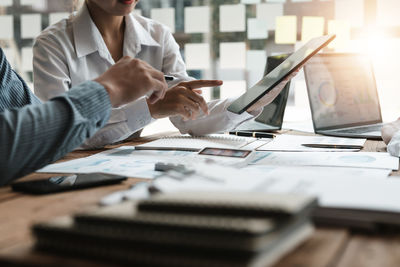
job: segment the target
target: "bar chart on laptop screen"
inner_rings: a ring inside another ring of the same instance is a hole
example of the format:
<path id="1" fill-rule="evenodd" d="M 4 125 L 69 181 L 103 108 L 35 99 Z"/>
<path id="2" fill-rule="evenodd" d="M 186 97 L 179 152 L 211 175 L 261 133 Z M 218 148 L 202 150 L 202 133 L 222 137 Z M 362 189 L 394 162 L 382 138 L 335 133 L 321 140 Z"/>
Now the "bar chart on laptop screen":
<path id="1" fill-rule="evenodd" d="M 400 80 L 400 20 L 398 14 L 400 7 L 400 1 L 392 0 L 264 0 L 144 0 L 139 2 L 133 13 L 160 22 L 169 28 L 178 45 L 189 74 L 198 79 L 221 79 L 225 81 L 225 86 L 203 90 L 203 95 L 206 100 L 218 99 L 222 97 L 237 97 L 251 87 L 263 77 L 267 57 L 273 55 L 291 53 L 311 38 L 326 34 L 336 34 L 338 38 L 323 52 L 353 52 L 364 53 L 372 59 L 384 120 L 396 119 L 400 111 L 400 92 L 399 88 Z M 47 27 L 66 18 L 83 4 L 83 0 L 0 0 L 0 43 L 11 64 L 26 81 L 33 90 L 32 49 L 36 36 Z M 304 76 L 302 72 L 292 81 L 285 121 L 310 120 L 309 104 Z M 337 99 L 337 93 L 327 82 L 321 89 L 321 100 L 327 105 L 332 105 Z M 369 96 L 360 96 L 359 101 L 367 101 Z"/>

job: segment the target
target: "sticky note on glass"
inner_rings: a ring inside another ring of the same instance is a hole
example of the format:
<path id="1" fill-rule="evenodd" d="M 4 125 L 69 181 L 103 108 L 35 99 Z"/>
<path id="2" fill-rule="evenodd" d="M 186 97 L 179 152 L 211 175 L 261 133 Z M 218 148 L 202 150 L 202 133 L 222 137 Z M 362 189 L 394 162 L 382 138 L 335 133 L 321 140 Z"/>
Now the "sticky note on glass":
<path id="1" fill-rule="evenodd" d="M 363 27 L 364 23 L 364 0 L 335 0 L 335 20 L 348 20 L 350 23 L 351 27 Z"/>
<path id="2" fill-rule="evenodd" d="M 155 20 L 167 26 L 171 31 L 173 34 L 175 31 L 175 9 L 173 8 L 157 8 L 151 10 L 151 19 Z"/>
<path id="3" fill-rule="evenodd" d="M 46 8 L 45 1 L 43 0 L 20 0 L 20 5 L 25 5 L 32 6 L 38 9 L 42 9 Z M 47 5 L 47 2 L 46 3 Z"/>
<path id="4" fill-rule="evenodd" d="M 209 69 L 210 67 L 210 45 L 207 43 L 202 43 L 200 44 L 186 44 L 185 47 L 185 54 L 186 68 L 189 70 L 198 70 Z"/>
<path id="5" fill-rule="evenodd" d="M 249 19 L 248 20 L 248 28 L 247 32 L 248 38 L 249 40 L 256 39 L 267 39 L 268 37 L 268 21 L 264 19 L 251 18 Z"/>
<path id="6" fill-rule="evenodd" d="M 224 84 L 221 86 L 220 91 L 220 98 L 222 99 L 238 97 L 247 91 L 246 90 L 247 86 L 246 81 L 242 80 L 238 80 L 240 81 L 224 81 Z"/>
<path id="7" fill-rule="evenodd" d="M 186 7 L 184 13 L 185 11 L 185 33 L 208 33 L 210 29 L 210 7 L 206 6 L 201 6 L 203 7 Z"/>
<path id="8" fill-rule="evenodd" d="M 318 37 L 324 35 L 324 25 L 325 21 L 324 17 L 308 16 L 304 16 L 302 20 L 302 42 L 306 42 L 315 37 Z"/>
<path id="9" fill-rule="evenodd" d="M 33 52 L 32 47 L 25 47 L 21 49 L 22 65 L 22 70 L 26 72 L 30 72 L 33 71 L 33 67 L 32 63 L 33 57 Z"/>
<path id="10" fill-rule="evenodd" d="M 239 4 L 235 5 L 221 5 L 220 8 L 220 31 L 223 32 L 242 32 L 246 30 L 246 20 L 245 5 Z"/>
<path id="11" fill-rule="evenodd" d="M 243 42 L 235 42 L 231 43 L 220 43 L 220 68 L 223 69 L 245 69 L 246 65 L 246 44 Z"/>
<path id="12" fill-rule="evenodd" d="M 16 67 L 15 62 L 16 62 L 15 59 L 15 54 L 14 49 L 10 48 L 3 48 L 3 51 L 5 55 L 7 60 L 13 69 L 14 68 Z"/>
<path id="13" fill-rule="evenodd" d="M 142 10 L 140 9 L 134 9 L 132 12 L 132 14 L 135 14 L 141 16 L 142 14 Z"/>
<path id="14" fill-rule="evenodd" d="M 0 15 L 0 26 L 1 24 L 0 31 L 0 39 L 6 40 L 10 40 L 14 38 L 14 29 L 13 16 L 9 15 Z"/>
<path id="15" fill-rule="evenodd" d="M 59 22 L 60 21 L 69 17 L 70 13 L 66 12 L 59 12 L 55 13 L 50 13 L 49 16 L 49 25 L 52 25 Z"/>
<path id="16" fill-rule="evenodd" d="M 41 15 L 39 14 L 25 14 L 21 15 L 21 36 L 23 39 L 36 38 L 40 33 L 42 28 L 41 25 Z"/>
<path id="17" fill-rule="evenodd" d="M 275 43 L 277 44 L 295 44 L 297 40 L 297 17 L 295 16 L 280 16 L 276 18 L 276 22 Z"/>
<path id="18" fill-rule="evenodd" d="M 258 19 L 262 19 L 267 21 L 267 30 L 275 30 L 276 26 L 276 17 L 281 16 L 283 16 L 283 4 L 270 4 L 266 3 L 268 4 L 258 4 L 257 7 L 256 16 Z"/>
<path id="19" fill-rule="evenodd" d="M 400 1 L 398 0 L 377 0 L 377 21 L 378 25 L 386 27 L 399 26 L 400 24 L 399 14 L 400 6 Z"/>
<path id="20" fill-rule="evenodd" d="M 12 6 L 12 0 L 1 0 L 0 2 L 0 6 Z"/>
<path id="21" fill-rule="evenodd" d="M 263 77 L 267 59 L 267 54 L 265 50 L 248 50 L 247 53 L 246 63 L 247 77 L 248 84 L 249 86 L 253 86 L 255 84 Z"/>
<path id="22" fill-rule="evenodd" d="M 351 30 L 350 23 L 347 21 L 332 20 L 328 21 L 328 34 L 336 34 L 336 38 L 328 45 L 329 48 L 333 48 L 337 51 L 345 51 L 349 49 L 349 45 L 351 37 Z"/>

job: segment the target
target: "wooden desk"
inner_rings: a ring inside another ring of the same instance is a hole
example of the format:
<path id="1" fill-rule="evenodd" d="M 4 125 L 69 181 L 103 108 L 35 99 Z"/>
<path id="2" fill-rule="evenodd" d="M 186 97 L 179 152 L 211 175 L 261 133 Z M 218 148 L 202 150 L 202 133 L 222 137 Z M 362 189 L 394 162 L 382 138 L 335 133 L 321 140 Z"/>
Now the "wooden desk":
<path id="1" fill-rule="evenodd" d="M 30 196 L 12 192 L 10 187 L 0 188 L 0 265 L 49 266 L 100 266 L 100 264 L 78 259 L 66 258 L 44 254 L 32 251 L 33 240 L 30 234 L 30 225 L 35 222 L 48 220 L 60 216 L 72 214 L 76 212 L 96 208 L 100 198 L 115 191 L 126 189 L 131 185 L 142 180 L 138 179 L 130 179 L 122 184 L 79 191 L 63 193 L 45 196 Z M 279 262 L 276 266 L 317 267 L 327 266 L 348 267 L 370 267 L 400 266 L 400 231 L 381 235 L 355 233 L 347 229 L 335 228 L 318 228 L 313 237 Z M 385 146 L 382 142 L 372 141 L 367 141 L 364 151 L 385 151 Z M 63 159 L 68 160 L 88 156 L 101 151 L 82 151 L 71 153 Z M 24 178 L 26 180 L 48 177 L 52 175 L 33 174 Z M 137 145 L 150 139 L 141 139 L 134 142 L 123 143 L 123 145 Z"/>

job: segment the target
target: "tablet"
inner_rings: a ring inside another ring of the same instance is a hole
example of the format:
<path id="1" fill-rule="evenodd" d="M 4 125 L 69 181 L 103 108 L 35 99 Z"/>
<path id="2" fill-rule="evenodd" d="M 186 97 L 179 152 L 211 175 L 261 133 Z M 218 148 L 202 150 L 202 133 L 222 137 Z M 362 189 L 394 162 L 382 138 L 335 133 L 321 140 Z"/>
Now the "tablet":
<path id="1" fill-rule="evenodd" d="M 239 115 L 244 112 L 264 96 L 288 76 L 309 60 L 313 56 L 330 43 L 337 35 L 328 35 L 312 39 L 289 57 L 260 81 L 232 103 L 228 108 L 229 111 Z"/>

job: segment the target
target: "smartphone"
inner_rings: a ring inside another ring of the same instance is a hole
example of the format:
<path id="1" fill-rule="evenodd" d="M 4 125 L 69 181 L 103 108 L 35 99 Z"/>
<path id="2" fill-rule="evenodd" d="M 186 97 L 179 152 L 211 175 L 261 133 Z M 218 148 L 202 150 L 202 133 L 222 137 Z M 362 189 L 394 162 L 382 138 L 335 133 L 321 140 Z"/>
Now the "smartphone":
<path id="1" fill-rule="evenodd" d="M 255 154 L 252 150 L 231 149 L 217 148 L 207 147 L 200 151 L 196 156 L 199 160 L 210 160 L 221 165 L 231 166 L 241 168 L 239 167 L 244 167 L 254 158 Z"/>
<path id="2" fill-rule="evenodd" d="M 223 157 L 244 158 L 245 158 L 250 155 L 252 151 L 250 150 L 229 149 L 214 148 L 211 148 L 207 147 L 209 148 L 205 148 L 199 152 L 199 155 L 220 156 Z"/>
<path id="3" fill-rule="evenodd" d="M 88 174 L 77 174 L 66 176 L 57 176 L 47 179 L 31 181 L 23 182 L 17 182 L 12 184 L 11 186 L 14 191 L 32 194 L 44 194 L 55 193 L 74 190 L 100 186 L 107 185 L 116 184 L 121 182 L 127 179 L 127 177 L 98 173 L 92 173 Z"/>

